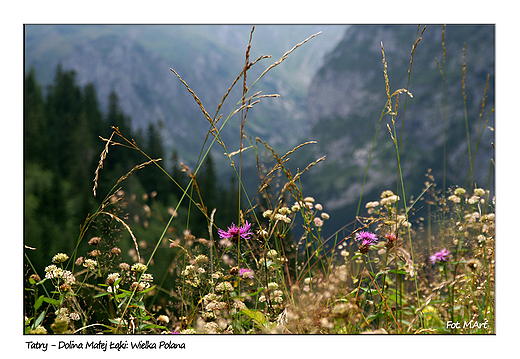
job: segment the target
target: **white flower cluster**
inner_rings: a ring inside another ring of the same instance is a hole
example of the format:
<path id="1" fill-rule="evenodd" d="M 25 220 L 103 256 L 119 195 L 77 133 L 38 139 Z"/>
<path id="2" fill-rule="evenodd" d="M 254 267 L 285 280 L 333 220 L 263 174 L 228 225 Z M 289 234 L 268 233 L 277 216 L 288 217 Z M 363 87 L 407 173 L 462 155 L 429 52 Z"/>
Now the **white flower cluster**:
<path id="1" fill-rule="evenodd" d="M 153 280 L 153 275 L 151 274 L 145 273 L 144 275 L 143 273 L 140 279 L 141 281 L 148 282 L 152 282 Z"/>
<path id="2" fill-rule="evenodd" d="M 107 289 L 108 292 L 112 292 L 113 290 L 112 286 L 113 287 L 116 289 L 120 288 L 119 287 L 119 284 L 115 285 L 115 283 L 119 280 L 120 276 L 120 274 L 118 273 L 112 273 L 108 275 L 105 283 L 109 286 Z"/>
<path id="3" fill-rule="evenodd" d="M 396 195 L 390 190 L 385 190 L 381 195 L 381 199 L 380 204 L 383 206 L 391 205 L 391 204 L 395 203 L 400 200 L 400 197 Z"/>
<path id="4" fill-rule="evenodd" d="M 311 216 L 313 222 L 316 227 L 321 228 L 324 224 L 323 220 L 326 220 L 330 218 L 329 214 L 323 211 L 323 206 L 319 203 L 315 203 L 315 199 L 312 197 L 306 197 L 303 202 L 301 201 L 296 202 L 292 207 L 292 211 L 297 212 L 302 208 L 306 208 L 310 212 Z M 317 215 L 317 211 L 322 211 L 318 217 Z"/>
<path id="5" fill-rule="evenodd" d="M 45 277 L 51 279 L 59 279 L 63 280 L 66 284 L 70 285 L 74 283 L 75 283 L 76 279 L 72 273 L 70 271 L 59 268 L 55 265 L 50 265 L 45 268 L 45 273 L 46 271 Z"/>
<path id="6" fill-rule="evenodd" d="M 58 253 L 52 258 L 52 262 L 55 263 L 62 263 L 69 259 L 69 256 L 67 254 L 63 253 Z"/>
<path id="7" fill-rule="evenodd" d="M 216 291 L 219 292 L 229 292 L 233 291 L 233 286 L 230 282 L 226 281 L 219 283 L 215 288 Z"/>
<path id="8" fill-rule="evenodd" d="M 139 263 L 135 263 L 137 264 L 132 265 L 131 270 L 134 272 L 143 273 L 147 270 L 147 266 L 145 264 Z"/>
<path id="9" fill-rule="evenodd" d="M 275 282 L 269 282 L 267 286 L 267 294 L 262 295 L 258 298 L 260 302 L 265 302 L 267 299 L 266 295 L 268 295 L 270 300 L 275 303 L 279 304 L 283 303 L 283 293 L 279 288 L 278 284 Z"/>
<path id="10" fill-rule="evenodd" d="M 181 275 L 185 278 L 186 282 L 187 283 L 194 287 L 199 287 L 200 285 L 200 280 L 198 276 L 199 272 L 201 274 L 205 273 L 205 269 L 204 271 L 199 270 L 204 268 L 197 267 L 197 268 L 193 265 L 189 264 L 185 268 L 181 273 Z"/>
<path id="11" fill-rule="evenodd" d="M 69 313 L 69 311 L 67 308 L 63 307 L 54 312 L 56 313 L 54 314 L 58 317 L 56 318 L 68 320 L 70 319 L 76 321 L 80 319 L 80 315 L 79 314 L 75 312 Z"/>
<path id="12" fill-rule="evenodd" d="M 291 214 L 291 210 L 287 207 L 281 207 L 275 212 L 272 211 L 274 210 L 268 210 L 264 211 L 263 216 L 264 218 L 268 218 L 275 221 L 281 221 L 287 224 L 291 223 L 292 219 L 288 216 Z"/>
<path id="13" fill-rule="evenodd" d="M 83 266 L 92 271 L 96 270 L 96 269 L 98 265 L 97 261 L 92 259 L 86 259 L 83 264 Z"/>

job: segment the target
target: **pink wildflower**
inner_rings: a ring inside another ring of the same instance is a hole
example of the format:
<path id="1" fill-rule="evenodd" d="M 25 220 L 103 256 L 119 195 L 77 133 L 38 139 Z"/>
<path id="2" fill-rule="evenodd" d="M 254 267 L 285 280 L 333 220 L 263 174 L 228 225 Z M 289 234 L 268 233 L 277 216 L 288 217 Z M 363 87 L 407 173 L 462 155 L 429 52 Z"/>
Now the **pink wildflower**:
<path id="1" fill-rule="evenodd" d="M 438 252 L 437 252 L 431 256 L 430 255 L 430 260 L 432 264 L 435 264 L 435 262 L 443 262 L 447 261 L 448 257 L 448 255 L 451 253 L 445 248 Z"/>
<path id="2" fill-rule="evenodd" d="M 246 268 L 240 268 L 239 271 L 239 276 L 243 278 L 249 278 L 253 277 L 253 272 L 250 270 Z"/>
<path id="3" fill-rule="evenodd" d="M 250 230 L 251 226 L 251 224 L 246 221 L 244 226 L 240 227 L 235 226 L 233 222 L 230 228 L 229 226 L 227 231 L 225 231 L 221 229 L 218 230 L 218 233 L 221 239 L 230 239 L 232 242 L 237 243 L 240 238 L 245 239 L 249 239 L 252 234 Z"/>
<path id="4" fill-rule="evenodd" d="M 378 242 L 378 238 L 377 235 L 371 232 L 366 231 L 362 231 L 356 234 L 356 240 L 358 241 L 362 241 L 362 246 L 374 245 Z"/>

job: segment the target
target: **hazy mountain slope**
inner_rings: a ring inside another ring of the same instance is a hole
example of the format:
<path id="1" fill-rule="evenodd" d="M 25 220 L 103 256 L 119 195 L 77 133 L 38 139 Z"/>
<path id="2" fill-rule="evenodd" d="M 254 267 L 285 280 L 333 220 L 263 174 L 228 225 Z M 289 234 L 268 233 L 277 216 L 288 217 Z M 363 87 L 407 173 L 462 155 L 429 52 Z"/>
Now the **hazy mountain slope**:
<path id="1" fill-rule="evenodd" d="M 326 154 L 326 161 L 315 168 L 313 176 L 305 176 L 305 188 L 326 205 L 327 210 L 345 214 L 341 209 L 357 207 L 372 143 L 386 99 L 381 49 L 381 41 L 384 45 L 390 83 L 390 92 L 407 87 L 410 53 L 417 31 L 417 26 L 376 26 L 361 25 L 351 27 L 333 52 L 328 55 L 323 66 L 314 78 L 309 89 L 307 108 L 312 129 L 308 138 L 319 141 L 306 158 L 307 163 Z M 466 43 L 466 71 L 465 80 L 467 100 L 466 106 L 471 138 L 471 148 L 474 153 L 479 128 L 483 133 L 475 163 L 474 182 L 487 188 L 491 160 L 494 156 L 494 133 L 490 128 L 484 129 L 484 121 L 489 118 L 488 126 L 494 127 L 494 114 L 489 117 L 490 110 L 494 107 L 494 26 L 446 26 L 446 101 L 447 183 L 464 186 L 469 172 L 468 148 L 462 90 L 463 47 Z M 414 97 L 406 99 L 406 107 L 401 164 L 409 194 L 419 195 L 427 169 L 432 167 L 437 180 L 442 186 L 443 168 L 444 113 L 442 77 L 435 59 L 443 62 L 442 26 L 428 26 L 415 52 L 409 89 Z M 397 167 L 396 152 L 387 128 L 392 119 L 387 114 L 381 123 L 365 185 L 363 206 L 368 200 L 376 200 L 384 189 L 395 190 L 397 181 Z M 398 137 L 400 135 L 406 97 L 401 95 L 396 122 Z M 487 74 L 490 74 L 484 117 L 479 118 Z"/>
<path id="2" fill-rule="evenodd" d="M 182 160 L 192 162 L 196 159 L 209 126 L 192 97 L 169 68 L 175 69 L 191 87 L 206 106 L 209 113 L 213 115 L 222 97 L 243 67 L 245 52 L 251 29 L 250 25 L 130 25 L 126 26 L 108 25 L 29 26 L 25 30 L 25 68 L 35 67 L 40 82 L 45 85 L 51 83 L 57 64 L 62 62 L 64 70 L 75 69 L 80 85 L 91 82 L 96 86 L 102 108 L 106 108 L 109 93 L 113 90 L 118 94 L 123 111 L 130 115 L 134 126 L 141 129 L 151 122 L 160 119 L 164 122 L 163 135 L 166 145 L 177 149 Z M 250 112 L 246 131 L 251 137 L 260 136 L 281 150 L 286 150 L 307 132 L 305 107 L 306 89 L 316 71 L 322 63 L 323 55 L 330 50 L 345 30 L 346 26 L 295 25 L 279 26 L 262 24 L 254 31 L 251 54 L 252 61 L 262 54 L 273 55 L 272 59 L 264 60 L 254 67 L 248 77 L 250 83 L 266 68 L 299 42 L 316 32 L 323 31 L 320 36 L 299 49 L 281 66 L 262 79 L 252 92 L 277 93 L 283 97 L 261 104 Z M 228 124 L 224 136 L 231 151 L 238 148 L 239 130 L 238 118 Z M 221 112 L 226 117 L 241 96 L 241 85 L 232 93 Z"/>

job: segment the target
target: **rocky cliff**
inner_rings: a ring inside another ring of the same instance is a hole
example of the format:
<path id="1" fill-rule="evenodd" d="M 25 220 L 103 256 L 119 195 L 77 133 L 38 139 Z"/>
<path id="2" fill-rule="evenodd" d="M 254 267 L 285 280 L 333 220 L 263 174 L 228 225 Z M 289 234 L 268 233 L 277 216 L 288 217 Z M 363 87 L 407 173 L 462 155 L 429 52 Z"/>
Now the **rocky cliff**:
<path id="1" fill-rule="evenodd" d="M 311 129 L 309 138 L 318 141 L 307 161 L 326 155 L 326 160 L 317 167 L 313 176 L 306 176 L 305 187 L 332 211 L 357 206 L 373 140 L 387 99 L 382 59 L 381 42 L 385 51 L 391 92 L 406 87 L 413 94 L 413 98 L 401 95 L 396 120 L 397 138 L 399 142 L 404 115 L 401 164 L 408 194 L 419 195 L 426 172 L 430 167 L 442 187 L 444 140 L 446 134 L 446 184 L 464 186 L 468 178 L 470 164 L 466 128 L 466 111 L 470 137 L 470 146 L 473 156 L 479 142 L 474 168 L 473 182 L 487 189 L 491 161 L 494 157 L 494 114 L 489 115 L 494 106 L 494 26 L 447 26 L 445 30 L 445 97 L 443 93 L 443 81 L 436 59 L 443 65 L 442 26 L 427 26 L 415 51 L 409 85 L 408 72 L 412 45 L 422 29 L 412 25 L 402 26 L 358 25 L 350 28 L 335 49 L 326 57 L 325 62 L 312 81 L 308 92 L 307 107 Z M 363 205 L 386 189 L 395 190 L 397 183 L 397 154 L 386 124 L 392 126 L 390 115 L 385 115 L 380 124 L 365 185 Z M 465 80 L 466 106 L 464 102 L 462 89 L 464 44 L 465 48 Z M 483 115 L 480 116 L 488 73 L 490 75 Z"/>

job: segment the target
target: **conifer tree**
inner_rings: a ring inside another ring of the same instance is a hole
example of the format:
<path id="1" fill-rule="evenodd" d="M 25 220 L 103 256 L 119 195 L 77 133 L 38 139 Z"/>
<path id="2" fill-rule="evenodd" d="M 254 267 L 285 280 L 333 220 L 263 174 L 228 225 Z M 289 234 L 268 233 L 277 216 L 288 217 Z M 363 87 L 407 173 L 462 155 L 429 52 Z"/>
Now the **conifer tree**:
<path id="1" fill-rule="evenodd" d="M 45 163 L 47 160 L 44 155 L 48 146 L 48 135 L 46 119 L 44 112 L 44 102 L 41 87 L 37 84 L 35 71 L 33 67 L 25 78 L 24 87 L 24 154 L 26 161 L 33 161 Z"/>
<path id="2" fill-rule="evenodd" d="M 49 147 L 48 149 L 51 160 L 52 169 L 65 178 L 69 176 L 74 160 L 71 152 L 72 138 L 72 134 L 77 124 L 81 110 L 81 92 L 79 87 L 75 82 L 76 71 L 63 71 L 60 63 L 57 68 L 54 83 L 48 90 L 46 105 L 46 114 L 48 122 L 49 138 Z"/>

